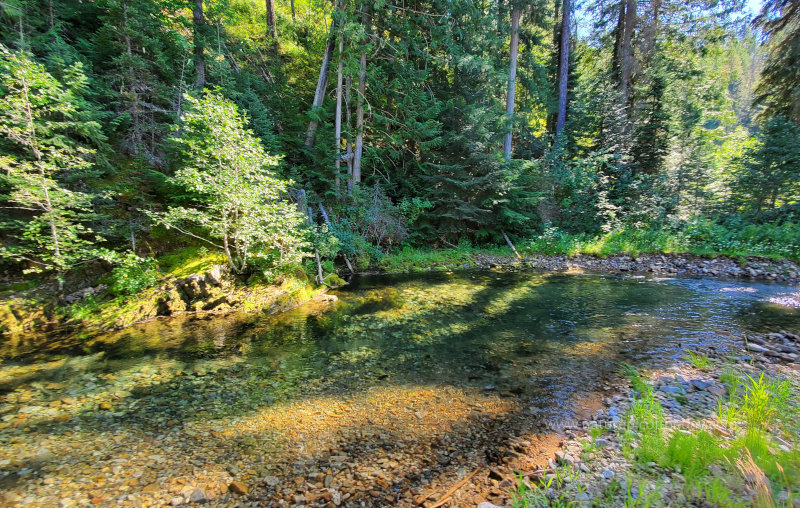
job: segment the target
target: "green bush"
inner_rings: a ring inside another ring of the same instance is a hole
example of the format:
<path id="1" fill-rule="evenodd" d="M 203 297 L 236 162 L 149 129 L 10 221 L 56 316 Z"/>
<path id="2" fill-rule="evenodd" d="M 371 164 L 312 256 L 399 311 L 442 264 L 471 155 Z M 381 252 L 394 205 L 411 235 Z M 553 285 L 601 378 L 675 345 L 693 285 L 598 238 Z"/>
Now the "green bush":
<path id="1" fill-rule="evenodd" d="M 143 290 L 153 286 L 158 282 L 158 273 L 157 262 L 152 258 L 140 258 L 135 254 L 130 252 L 118 260 L 119 265 L 112 270 L 110 290 L 113 294 L 120 296 L 126 296 L 135 294 Z"/>

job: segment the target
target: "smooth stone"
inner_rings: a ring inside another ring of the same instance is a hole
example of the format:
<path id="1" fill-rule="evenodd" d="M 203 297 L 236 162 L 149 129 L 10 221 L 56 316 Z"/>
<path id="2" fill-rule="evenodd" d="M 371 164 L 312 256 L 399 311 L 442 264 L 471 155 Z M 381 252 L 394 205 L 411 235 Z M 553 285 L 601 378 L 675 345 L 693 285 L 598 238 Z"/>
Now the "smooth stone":
<path id="1" fill-rule="evenodd" d="M 200 488 L 196 488 L 190 493 L 188 501 L 194 503 L 205 503 L 208 499 L 204 491 Z"/>
<path id="2" fill-rule="evenodd" d="M 725 387 L 719 384 L 712 384 L 707 390 L 710 394 L 722 397 L 723 396 L 727 395 L 728 391 Z"/>
<path id="3" fill-rule="evenodd" d="M 754 352 L 762 352 L 762 353 L 768 350 L 768 349 L 764 347 L 757 344 L 751 343 L 747 343 L 746 345 L 746 349 L 747 349 Z"/>
<path id="4" fill-rule="evenodd" d="M 235 494 L 246 495 L 248 494 L 248 489 L 243 483 L 238 481 L 233 481 L 228 487 L 229 491 L 235 493 Z"/>
<path id="5" fill-rule="evenodd" d="M 267 486 L 272 487 L 276 486 L 280 483 L 280 479 L 278 477 L 274 476 L 268 476 L 264 478 L 264 482 Z"/>
<path id="6" fill-rule="evenodd" d="M 606 479 L 610 479 L 614 477 L 615 475 L 614 471 L 610 469 L 605 469 L 603 472 L 603 478 Z"/>
<path id="7" fill-rule="evenodd" d="M 711 382 L 705 381 L 698 379 L 692 379 L 691 382 L 694 387 L 699 390 L 707 390 L 712 384 Z"/>

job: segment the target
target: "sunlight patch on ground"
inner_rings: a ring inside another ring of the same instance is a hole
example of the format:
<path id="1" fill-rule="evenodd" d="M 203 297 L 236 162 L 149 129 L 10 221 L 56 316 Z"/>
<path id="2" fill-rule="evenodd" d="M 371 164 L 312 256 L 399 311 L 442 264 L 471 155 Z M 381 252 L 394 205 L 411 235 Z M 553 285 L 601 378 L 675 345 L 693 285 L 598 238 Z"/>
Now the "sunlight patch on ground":
<path id="1" fill-rule="evenodd" d="M 222 432 L 223 437 L 234 439 L 249 435 L 267 439 L 287 448 L 286 452 L 299 450 L 304 454 L 311 455 L 329 450 L 353 434 L 388 434 L 398 441 L 427 440 L 444 433 L 452 432 L 456 426 L 466 424 L 472 416 L 493 417 L 515 410 L 516 401 L 478 391 L 444 386 L 387 386 L 374 388 L 350 397 L 327 396 L 291 402 L 266 408 L 254 415 L 240 419 Z"/>

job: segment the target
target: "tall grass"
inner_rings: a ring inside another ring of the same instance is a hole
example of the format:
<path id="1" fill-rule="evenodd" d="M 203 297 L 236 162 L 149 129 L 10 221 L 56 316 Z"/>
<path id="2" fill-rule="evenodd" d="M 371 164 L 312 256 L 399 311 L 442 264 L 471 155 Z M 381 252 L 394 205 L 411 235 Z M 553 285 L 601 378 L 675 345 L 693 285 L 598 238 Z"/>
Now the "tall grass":
<path id="1" fill-rule="evenodd" d="M 566 255 L 589 254 L 603 256 L 626 253 L 634 256 L 649 253 L 686 253 L 696 255 L 742 257 L 759 256 L 782 259 L 800 260 L 800 224 L 746 224 L 735 222 L 719 224 L 706 220 L 697 220 L 678 227 L 655 229 L 622 228 L 598 235 L 570 234 L 555 228 L 549 228 L 541 235 L 520 244 L 525 252 L 552 255 Z"/>

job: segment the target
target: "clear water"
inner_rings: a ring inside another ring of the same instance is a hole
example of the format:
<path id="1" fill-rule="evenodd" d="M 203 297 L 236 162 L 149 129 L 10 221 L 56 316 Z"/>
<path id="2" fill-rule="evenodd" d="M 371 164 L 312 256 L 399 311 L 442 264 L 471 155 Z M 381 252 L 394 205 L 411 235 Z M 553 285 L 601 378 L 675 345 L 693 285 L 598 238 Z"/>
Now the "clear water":
<path id="1" fill-rule="evenodd" d="M 242 461 L 256 476 L 274 472 L 279 461 L 316 460 L 343 448 L 343 435 L 368 427 L 385 436 L 394 431 L 401 440 L 405 425 L 423 441 L 437 434 L 442 419 L 431 420 L 440 400 L 454 412 L 446 427 L 452 432 L 454 422 L 481 410 L 499 422 L 522 418 L 540 423 L 565 417 L 570 400 L 599 387 L 618 374 L 621 363 L 655 363 L 684 355 L 684 350 L 729 349 L 738 335 L 781 329 L 800 332 L 800 309 L 774 303 L 798 298 L 796 287 L 680 278 L 671 279 L 575 274 L 465 272 L 387 276 L 361 276 L 334 293 L 340 300 L 332 304 L 313 302 L 280 315 L 240 314 L 160 319 L 111 333 L 16 334 L 0 338 L 0 483 L 23 494 L 37 491 L 32 479 L 50 476 L 56 479 L 40 494 L 60 495 L 57 486 L 100 468 L 100 457 L 87 451 L 108 446 L 108 440 L 137 449 L 142 456 L 166 456 L 164 467 L 179 471 L 197 455 L 202 464 L 223 476 L 227 462 Z M 180 441 L 204 432 L 211 437 L 216 451 L 193 452 Z M 84 467 L 67 474 L 59 466 L 60 457 L 77 457 Z M 145 443 L 142 438 L 172 434 L 179 444 Z M 36 459 L 43 442 L 56 457 L 41 465 Z M 250 464 L 247 449 L 259 449 L 260 460 Z M 411 411 L 417 418 L 406 424 L 398 410 Z M 257 445 L 244 437 L 258 435 Z M 345 423 L 341 414 L 353 414 Z"/>

